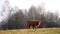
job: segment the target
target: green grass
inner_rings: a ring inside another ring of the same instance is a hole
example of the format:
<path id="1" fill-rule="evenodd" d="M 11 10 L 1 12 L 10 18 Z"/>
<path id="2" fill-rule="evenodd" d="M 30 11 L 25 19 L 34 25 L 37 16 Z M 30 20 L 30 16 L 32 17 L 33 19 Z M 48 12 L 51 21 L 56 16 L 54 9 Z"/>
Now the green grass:
<path id="1" fill-rule="evenodd" d="M 60 28 L 44 28 L 46 29 L 40 28 L 42 29 L 24 29 L 12 30 L 0 30 L 0 34 L 60 34 Z"/>

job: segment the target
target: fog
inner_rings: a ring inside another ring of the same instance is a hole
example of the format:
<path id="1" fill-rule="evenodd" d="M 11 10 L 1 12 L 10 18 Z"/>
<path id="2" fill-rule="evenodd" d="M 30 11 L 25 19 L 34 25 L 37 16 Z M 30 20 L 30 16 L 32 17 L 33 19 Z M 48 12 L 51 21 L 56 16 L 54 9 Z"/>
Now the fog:
<path id="1" fill-rule="evenodd" d="M 36 6 L 34 4 L 28 7 L 31 7 L 27 9 L 21 9 L 17 6 L 12 7 L 8 0 L 6 0 L 1 4 L 2 6 L 0 8 L 0 29 L 22 29 L 26 28 L 26 22 L 31 19 L 33 20 L 37 20 L 42 21 L 42 23 L 39 28 L 46 27 L 46 28 L 55 27 L 60 27 L 60 19 L 59 15 L 58 10 L 54 10 L 56 11 L 54 13 L 53 10 L 47 10 L 49 9 L 46 10 L 44 3 L 40 5 Z"/>

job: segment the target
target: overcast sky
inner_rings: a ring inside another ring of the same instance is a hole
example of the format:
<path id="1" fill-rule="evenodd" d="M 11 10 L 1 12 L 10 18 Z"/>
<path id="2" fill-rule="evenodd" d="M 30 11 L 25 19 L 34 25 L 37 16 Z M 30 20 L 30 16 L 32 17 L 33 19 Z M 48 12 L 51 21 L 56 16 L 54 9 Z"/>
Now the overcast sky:
<path id="1" fill-rule="evenodd" d="M 52 12 L 58 11 L 60 16 L 60 0 L 9 0 L 9 1 L 12 7 L 13 6 L 18 6 L 20 8 L 25 9 L 29 9 L 31 5 L 33 5 L 37 6 L 43 4 L 45 8 L 45 10 L 50 10 Z"/>
<path id="2" fill-rule="evenodd" d="M 56 10 L 60 11 L 60 0 L 9 0 L 10 3 L 12 7 L 17 6 L 22 9 L 26 9 L 30 8 L 31 5 L 35 5 L 36 6 L 43 4 L 44 4 L 46 10 L 50 10 L 51 12 L 55 12 L 55 10 Z M 0 0 L 0 7 L 1 7 L 3 2 L 4 2 L 4 0 Z M 0 9 L 1 11 L 1 8 Z M 60 13 L 60 12 L 59 11 L 59 13 Z"/>
<path id="3" fill-rule="evenodd" d="M 16 6 L 20 8 L 21 9 L 29 9 L 31 5 L 37 6 L 42 4 L 43 6 L 44 4 L 45 10 L 50 10 L 52 12 L 58 11 L 58 12 L 60 16 L 60 0 L 9 0 L 10 3 L 12 7 Z M 2 5 L 5 0 L 0 0 L 0 15 L 1 13 L 1 9 Z M 1 15 L 0 17 L 2 18 Z"/>
<path id="4" fill-rule="evenodd" d="M 27 9 L 32 5 L 38 6 L 39 5 L 42 3 L 46 3 L 45 4 L 46 9 L 53 10 L 60 9 L 60 0 L 9 0 L 13 7 L 13 5 L 15 5 L 19 7 L 20 8 L 26 8 Z"/>

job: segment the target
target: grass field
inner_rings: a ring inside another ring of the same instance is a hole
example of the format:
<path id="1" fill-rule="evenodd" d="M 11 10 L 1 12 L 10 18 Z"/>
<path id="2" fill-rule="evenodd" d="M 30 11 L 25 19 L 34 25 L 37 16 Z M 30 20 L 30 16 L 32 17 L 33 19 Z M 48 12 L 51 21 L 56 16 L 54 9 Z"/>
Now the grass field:
<path id="1" fill-rule="evenodd" d="M 0 30 L 0 34 L 60 34 L 60 28 L 44 28 L 46 29 L 40 28 L 42 29 L 24 29 L 12 30 Z"/>

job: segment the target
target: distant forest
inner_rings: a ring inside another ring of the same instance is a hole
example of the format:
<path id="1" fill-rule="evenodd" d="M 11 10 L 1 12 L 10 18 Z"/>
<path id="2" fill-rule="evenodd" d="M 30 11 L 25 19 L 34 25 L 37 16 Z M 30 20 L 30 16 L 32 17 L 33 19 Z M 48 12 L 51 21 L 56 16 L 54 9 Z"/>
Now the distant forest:
<path id="1" fill-rule="evenodd" d="M 30 19 L 35 20 L 44 21 L 45 20 L 47 22 L 43 22 L 45 23 L 41 25 L 45 25 L 44 24 L 46 25 L 46 28 L 56 28 L 54 27 L 59 28 L 60 26 L 60 18 L 57 12 L 54 13 L 49 11 L 46 12 L 44 8 L 45 7 L 39 6 L 36 7 L 32 5 L 29 9 L 20 9 L 17 7 L 11 8 L 10 6 L 11 9 L 7 12 L 9 12 L 8 19 L 6 20 L 4 20 L 1 22 L 0 29 L 25 29 L 27 24 L 26 24 L 28 20 L 32 20 Z M 6 8 L 2 7 L 4 8 L 3 11 L 4 13 L 4 9 Z M 38 27 L 41 28 L 43 26 Z"/>

